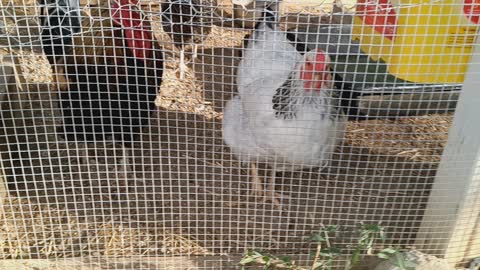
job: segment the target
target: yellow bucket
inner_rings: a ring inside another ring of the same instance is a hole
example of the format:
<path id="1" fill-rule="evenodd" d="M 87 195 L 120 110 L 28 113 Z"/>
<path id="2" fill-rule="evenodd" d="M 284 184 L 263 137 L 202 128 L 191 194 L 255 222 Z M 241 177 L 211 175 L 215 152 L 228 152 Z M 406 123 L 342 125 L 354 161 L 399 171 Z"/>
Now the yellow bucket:
<path id="1" fill-rule="evenodd" d="M 362 50 L 376 60 L 380 58 L 387 63 L 389 73 L 401 79 L 413 82 L 424 83 L 463 83 L 465 72 L 471 57 L 474 42 L 478 32 L 480 20 L 480 0 L 444 0 L 440 1 L 404 0 L 358 0 L 353 30 L 354 38 L 360 41 Z"/>

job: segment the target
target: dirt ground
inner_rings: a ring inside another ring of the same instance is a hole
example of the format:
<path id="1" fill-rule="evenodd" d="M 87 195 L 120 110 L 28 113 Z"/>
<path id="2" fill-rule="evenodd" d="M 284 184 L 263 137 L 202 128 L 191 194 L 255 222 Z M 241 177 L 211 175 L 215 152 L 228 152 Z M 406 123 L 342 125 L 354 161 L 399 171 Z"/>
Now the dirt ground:
<path id="1" fill-rule="evenodd" d="M 136 255 L 152 256 L 173 255 L 242 254 L 246 248 L 259 248 L 283 253 L 308 254 L 311 244 L 305 239 L 323 225 L 339 225 L 344 228 L 338 238 L 338 245 L 347 250 L 358 235 L 354 229 L 360 222 L 382 224 L 389 236 L 385 244 L 411 245 L 415 237 L 447 136 L 452 115 L 433 115 L 393 120 L 374 120 L 349 123 L 346 138 L 335 154 L 328 168 L 281 173 L 276 176 L 277 191 L 290 197 L 282 201 L 282 211 L 250 194 L 248 166 L 238 162 L 223 143 L 221 128 L 223 105 L 235 94 L 234 77 L 242 39 L 248 31 L 214 26 L 212 32 L 199 48 L 196 59 L 187 49 L 185 68 L 179 66 L 179 50 L 174 50 L 163 33 L 158 34 L 167 51 L 166 72 L 150 126 L 144 128 L 142 140 L 132 149 L 131 170 L 125 170 L 125 153 L 121 147 L 111 143 L 81 144 L 66 144 L 54 131 L 61 122 L 56 93 L 50 90 L 47 64 L 45 78 L 35 83 L 30 79 L 27 92 L 9 94 L 12 107 L 3 109 L 2 157 L 10 195 L 5 201 L 3 217 L 0 222 L 0 258 L 55 258 L 105 255 L 118 257 Z M 87 162 L 81 163 L 86 152 L 89 156 Z"/>

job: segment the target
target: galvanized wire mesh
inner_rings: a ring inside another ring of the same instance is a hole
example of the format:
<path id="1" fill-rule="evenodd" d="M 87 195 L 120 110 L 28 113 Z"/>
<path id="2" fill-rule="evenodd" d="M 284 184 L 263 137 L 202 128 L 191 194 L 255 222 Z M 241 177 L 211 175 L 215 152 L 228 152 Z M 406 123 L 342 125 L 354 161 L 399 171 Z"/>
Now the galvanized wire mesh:
<path id="1" fill-rule="evenodd" d="M 269 153 L 241 155 L 224 142 L 222 121 L 244 121 L 242 117 L 223 120 L 225 104 L 238 95 L 238 65 L 247 58 L 244 40 L 262 18 L 260 11 L 233 5 L 230 1 L 210 0 L 130 2 L 145 21 L 149 21 L 157 43 L 152 50 L 163 53 L 163 74 L 155 95 L 154 106 L 130 111 L 146 111 L 150 118 L 135 134 L 136 139 L 128 146 L 118 139 L 67 140 L 61 130 L 67 120 L 62 107 L 62 95 L 76 87 L 87 93 L 96 87 L 103 91 L 114 83 L 128 85 L 137 90 L 144 86 L 122 82 L 121 68 L 127 68 L 128 59 L 117 52 L 125 46 L 125 36 L 113 34 L 119 29 L 112 12 L 115 2 L 80 2 L 79 9 L 69 9 L 67 13 L 79 12 L 83 25 L 79 31 L 70 33 L 74 40 L 73 52 L 62 56 L 51 66 L 41 49 L 42 31 L 51 26 L 42 25 L 42 4 L 25 0 L 3 0 L 1 6 L 2 18 L 0 22 L 2 109 L 1 149 L 4 186 L 2 218 L 0 222 L 0 259 L 49 259 L 60 268 L 75 261 L 88 269 L 103 266 L 134 269 L 234 269 L 246 250 L 263 250 L 276 255 L 290 255 L 301 265 L 309 265 L 317 245 L 308 238 L 331 224 L 337 227 L 330 244 L 343 252 L 333 260 L 332 267 L 339 270 L 350 259 L 361 236 L 360 224 L 377 226 L 385 231 L 386 239 L 377 239 L 370 250 L 371 255 L 389 246 L 401 249 L 418 248 L 433 255 L 443 256 L 446 244 L 453 241 L 443 228 L 456 221 L 457 214 L 446 214 L 440 222 L 422 223 L 428 212 L 432 191 L 458 98 L 478 31 L 477 3 L 434 1 L 418 3 L 386 2 L 362 11 L 355 2 L 283 1 L 278 7 L 280 24 L 275 32 L 291 32 L 310 49 L 321 48 L 332 58 L 332 72 L 341 77 L 328 99 L 331 106 L 358 110 L 344 110 L 349 117 L 344 134 L 339 124 L 330 133 L 317 135 L 339 139 L 328 141 L 323 162 L 312 166 L 305 160 L 272 174 L 272 168 L 289 158 L 278 158 L 279 149 L 262 149 Z M 269 70 L 253 69 L 250 75 L 257 81 L 245 99 L 252 96 L 250 120 L 263 112 L 262 95 L 269 95 Z M 283 195 L 276 204 L 265 194 L 253 194 L 251 163 L 258 163 L 257 172 L 261 180 L 273 177 L 276 192 Z M 471 217 L 463 222 L 478 229 L 479 184 L 475 182 L 464 196 Z M 112 64 L 120 74 L 89 73 L 84 84 L 74 72 L 63 68 L 65 62 L 75 69 Z M 455 257 L 458 263 L 480 255 L 480 247 L 470 232 L 457 232 L 458 242 L 471 242 L 469 249 Z M 388 38 L 370 38 L 372 29 L 361 26 L 362 21 L 381 25 L 376 28 Z M 447 197 L 438 197 L 446 210 L 456 209 L 459 204 Z M 304 151 L 318 141 L 310 137 L 292 148 Z M 270 135 L 274 140 L 288 131 L 278 128 Z M 305 130 L 296 135 L 303 138 L 310 126 L 306 120 Z M 459 185 L 452 193 L 461 193 L 465 187 Z M 289 146 L 289 141 L 280 141 L 281 149 Z M 272 63 L 282 69 L 282 58 Z M 113 101 L 103 97 L 103 101 L 113 107 Z M 93 82 L 103 76 L 107 83 Z M 266 135 L 261 129 L 253 138 Z M 336 117 L 344 111 L 338 109 L 331 117 Z M 134 63 L 134 68 L 152 70 Z M 54 11 L 59 3 L 48 4 Z M 240 138 L 247 148 L 250 141 Z M 430 245 L 419 244 L 427 238 Z M 273 76 L 273 81 L 287 78 Z"/>

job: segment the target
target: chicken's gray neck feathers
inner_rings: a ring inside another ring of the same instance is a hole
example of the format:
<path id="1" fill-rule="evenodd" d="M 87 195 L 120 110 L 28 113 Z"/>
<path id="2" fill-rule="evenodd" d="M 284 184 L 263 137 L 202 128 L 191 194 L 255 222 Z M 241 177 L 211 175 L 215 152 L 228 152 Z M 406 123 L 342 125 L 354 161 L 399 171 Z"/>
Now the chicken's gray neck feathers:
<path id="1" fill-rule="evenodd" d="M 304 89 L 298 86 L 299 81 L 294 79 L 295 77 L 295 72 L 291 72 L 288 78 L 276 91 L 272 98 L 272 107 L 275 112 L 275 117 L 284 119 L 285 120 L 295 119 L 299 110 L 303 107 L 310 106 L 321 114 L 322 120 L 326 117 L 328 117 L 333 121 L 335 116 L 337 113 L 335 108 L 330 103 L 330 89 L 322 89 L 323 93 L 319 95 L 305 95 Z"/>

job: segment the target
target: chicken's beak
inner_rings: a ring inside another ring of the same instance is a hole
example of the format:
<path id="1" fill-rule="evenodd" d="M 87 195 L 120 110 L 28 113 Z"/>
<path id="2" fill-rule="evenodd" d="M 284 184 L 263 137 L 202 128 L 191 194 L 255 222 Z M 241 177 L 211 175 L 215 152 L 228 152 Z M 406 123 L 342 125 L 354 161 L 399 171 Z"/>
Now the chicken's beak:
<path id="1" fill-rule="evenodd" d="M 313 83 L 314 85 L 313 90 L 316 91 L 320 91 L 324 82 L 324 76 L 323 72 L 321 73 L 316 73 L 313 77 Z"/>
<path id="2" fill-rule="evenodd" d="M 320 91 L 323 87 L 326 81 L 330 79 L 329 78 L 330 74 L 327 72 L 315 72 L 313 75 L 311 80 L 306 81 L 304 86 L 307 91 L 316 91 L 316 92 Z"/>

